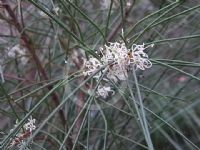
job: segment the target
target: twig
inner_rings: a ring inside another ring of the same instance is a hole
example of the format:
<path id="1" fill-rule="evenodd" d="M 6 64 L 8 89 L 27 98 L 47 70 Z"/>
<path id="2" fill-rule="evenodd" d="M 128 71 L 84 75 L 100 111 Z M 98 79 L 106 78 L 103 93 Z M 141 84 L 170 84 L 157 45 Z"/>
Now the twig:
<path id="1" fill-rule="evenodd" d="M 123 19 L 121 19 L 118 21 L 116 26 L 108 36 L 107 39 L 107 41 L 111 41 L 113 38 L 118 32 L 124 23 L 123 23 L 126 19 L 131 11 L 134 5 L 135 1 L 135 0 L 132 2 L 132 4 L 129 8 L 125 10 L 125 14 Z"/>
<path id="2" fill-rule="evenodd" d="M 43 67 L 41 62 L 37 56 L 35 52 L 35 50 L 32 42 L 28 35 L 27 35 L 18 21 L 17 17 L 13 11 L 10 6 L 7 2 L 7 0 L 1 0 L 2 2 L 3 7 L 5 8 L 12 20 L 11 20 L 13 24 L 18 31 L 21 35 L 21 39 L 24 43 L 24 44 L 32 56 L 32 57 L 38 68 L 38 70 L 41 74 L 44 80 L 49 80 L 49 79 L 45 70 Z M 61 110 L 59 110 L 59 112 L 60 118 L 64 127 L 66 127 L 67 126 L 64 114 L 65 113 Z M 58 106 L 60 102 L 59 103 L 59 98 L 57 94 L 58 93 L 54 93 L 56 92 L 52 93 L 52 98 L 56 106 Z M 50 90 L 54 87 L 51 85 L 50 85 L 47 87 L 49 91 Z"/>

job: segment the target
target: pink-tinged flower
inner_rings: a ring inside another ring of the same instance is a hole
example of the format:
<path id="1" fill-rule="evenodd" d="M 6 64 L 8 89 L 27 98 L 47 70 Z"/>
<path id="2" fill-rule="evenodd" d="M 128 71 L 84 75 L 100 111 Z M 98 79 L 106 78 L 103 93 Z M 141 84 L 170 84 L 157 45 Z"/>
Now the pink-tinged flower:
<path id="1" fill-rule="evenodd" d="M 17 146 L 19 149 L 19 147 L 23 147 L 22 145 L 24 144 L 31 135 L 34 129 L 35 131 L 36 127 L 35 125 L 36 119 L 32 119 L 32 115 L 28 120 L 29 121 L 25 124 L 24 124 L 23 128 L 25 128 L 25 132 L 22 128 L 19 132 L 20 133 L 17 133 L 16 137 L 11 139 L 11 142 L 9 147 L 11 148 L 15 146 Z M 18 126 L 18 120 L 16 120 L 16 125 L 15 123 L 14 127 Z M 14 130 L 12 129 L 9 131 L 11 132 Z"/>

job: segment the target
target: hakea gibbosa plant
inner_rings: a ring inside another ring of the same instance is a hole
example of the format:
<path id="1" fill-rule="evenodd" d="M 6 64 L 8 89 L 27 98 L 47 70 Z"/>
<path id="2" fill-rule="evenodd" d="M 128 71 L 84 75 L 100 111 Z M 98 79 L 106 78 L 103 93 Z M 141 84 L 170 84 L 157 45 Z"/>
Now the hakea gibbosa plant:
<path id="1" fill-rule="evenodd" d="M 149 60 L 148 55 L 143 51 L 147 49 L 147 48 L 155 46 L 152 44 L 150 45 L 145 47 L 144 43 L 141 45 L 133 44 L 130 49 L 127 48 L 124 42 L 117 42 L 111 43 L 110 41 L 109 45 L 105 45 L 104 47 L 100 47 L 101 56 L 100 54 L 100 60 L 90 55 L 89 60 L 88 60 L 84 62 L 84 69 L 83 74 L 84 76 L 88 76 L 93 74 L 100 69 L 102 70 L 97 73 L 92 77 L 98 80 L 103 74 L 105 74 L 107 78 L 116 82 L 120 80 L 122 81 L 127 79 L 128 77 L 128 70 L 134 69 L 137 70 L 137 69 L 144 70 L 151 67 L 152 65 L 151 61 Z M 108 86 L 104 86 L 100 84 L 98 88 L 97 89 L 97 95 L 102 97 L 105 98 L 108 96 L 108 92 L 112 92 L 113 95 L 114 91 Z M 105 67 L 103 69 L 103 66 L 107 66 Z"/>
<path id="2" fill-rule="evenodd" d="M 36 128 L 35 121 L 36 123 L 36 119 L 33 119 L 32 116 L 28 119 L 28 122 L 23 125 L 23 126 L 17 134 L 16 137 L 12 138 L 11 141 L 10 146 L 8 147 L 12 148 L 15 147 L 21 149 L 19 148 L 25 147 L 23 146 L 27 143 L 26 142 L 30 136 L 31 136 L 33 132 Z M 18 124 L 18 120 L 16 120 L 16 124 L 14 126 L 15 128 Z M 12 129 L 9 131 L 11 132 L 14 130 Z"/>

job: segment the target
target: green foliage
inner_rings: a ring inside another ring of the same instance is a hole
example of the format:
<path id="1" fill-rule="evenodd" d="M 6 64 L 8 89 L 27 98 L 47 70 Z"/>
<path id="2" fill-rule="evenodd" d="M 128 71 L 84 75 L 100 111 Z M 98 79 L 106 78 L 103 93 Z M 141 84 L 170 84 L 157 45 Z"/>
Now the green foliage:
<path id="1" fill-rule="evenodd" d="M 99 1 L 91 0 L 30 0 L 26 1 L 2 0 L 0 11 L 0 41 L 1 56 L 0 65 L 0 72 L 2 81 L 0 85 L 0 94 L 1 140 L 0 149 L 4 150 L 11 149 L 57 149 L 61 150 L 98 149 L 109 150 L 122 149 L 157 149 L 200 149 L 199 135 L 200 121 L 199 117 L 200 77 L 200 47 L 199 42 L 200 36 L 199 23 L 200 1 L 177 1 L 167 0 L 159 1 L 103 0 Z M 153 48 L 145 50 L 152 64 L 151 68 L 143 70 L 133 68 L 128 71 L 128 78 L 124 81 L 113 82 L 110 78 L 105 81 L 104 77 L 106 73 L 102 70 L 110 65 L 104 66 L 88 77 L 83 75 L 84 62 L 92 56 L 100 61 L 103 54 L 99 49 L 110 42 L 122 42 L 122 40 L 130 50 L 133 44 L 148 46 L 154 44 Z M 19 148 L 20 144 L 11 146 L 13 139 L 19 138 L 19 131 L 25 131 L 24 126 L 30 116 L 36 119 L 36 128 L 27 138 L 26 142 Z M 104 98 L 96 95 L 99 84 L 111 84 L 113 93 Z M 12 48 L 18 44 L 27 51 L 23 54 L 11 53 Z M 94 76 L 99 73 L 104 74 L 96 81 Z M 15 125 L 16 120 L 20 121 Z"/>

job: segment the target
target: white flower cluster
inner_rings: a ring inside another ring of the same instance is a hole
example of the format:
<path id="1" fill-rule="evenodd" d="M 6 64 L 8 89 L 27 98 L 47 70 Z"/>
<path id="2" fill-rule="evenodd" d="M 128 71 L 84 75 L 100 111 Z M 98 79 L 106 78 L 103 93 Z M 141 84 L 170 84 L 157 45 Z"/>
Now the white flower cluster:
<path id="1" fill-rule="evenodd" d="M 145 70 L 146 68 L 150 68 L 152 65 L 152 64 L 148 58 L 148 55 L 143 51 L 149 47 L 153 47 L 155 45 L 153 44 L 152 44 L 146 47 L 144 46 L 144 42 L 143 45 L 139 45 L 133 44 L 131 50 L 130 60 L 130 64 L 133 64 L 136 68 L 136 69 L 140 68 L 138 69 Z"/>
<path id="2" fill-rule="evenodd" d="M 84 60 L 84 69 L 83 74 L 84 76 L 91 75 L 101 68 L 103 66 L 102 64 L 98 59 L 91 56 L 90 55 L 89 61 Z M 97 74 L 93 76 L 93 78 L 97 78 L 97 79 L 101 76 L 101 72 L 97 73 Z"/>
<path id="3" fill-rule="evenodd" d="M 102 55 L 102 56 L 100 60 L 97 59 L 92 56 L 90 56 L 89 60 L 85 61 L 83 75 L 85 76 L 93 74 L 98 70 L 107 65 L 108 66 L 100 71 L 100 72 L 93 76 L 93 78 L 97 79 L 104 73 L 106 74 L 107 78 L 116 82 L 119 80 L 126 80 L 128 76 L 128 70 L 132 67 L 134 67 L 137 71 L 137 69 L 146 70 L 144 69 L 149 68 L 153 65 L 152 64 L 148 58 L 148 55 L 143 51 L 146 49 L 151 46 L 151 47 L 155 46 L 153 44 L 146 47 L 145 47 L 144 43 L 143 45 L 139 45 L 133 44 L 131 48 L 132 49 L 128 49 L 125 44 L 126 43 L 120 43 L 117 42 L 113 43 L 109 43 L 109 45 L 105 45 L 105 47 L 99 49 Z M 110 87 L 98 87 L 97 95 L 104 97 L 104 98 L 108 96 L 107 92 L 111 91 Z"/>
<path id="4" fill-rule="evenodd" d="M 28 61 L 28 57 L 24 56 L 26 55 L 26 49 L 19 46 L 21 45 L 18 44 L 13 47 L 11 48 L 8 48 L 8 57 L 14 58 L 19 57 L 20 57 L 20 60 L 23 65 L 25 65 Z"/>
<path id="5" fill-rule="evenodd" d="M 30 137 L 32 133 L 36 128 L 35 124 L 36 120 L 37 119 L 32 119 L 32 115 L 28 120 L 29 121 L 25 124 L 23 126 L 24 129 L 21 129 L 19 133 L 18 133 L 14 139 L 10 139 L 12 140 L 10 144 L 10 148 L 11 147 L 17 146 L 19 148 L 25 143 L 28 138 L 29 137 Z M 16 124 L 13 126 L 16 127 L 18 123 L 18 120 L 16 120 Z M 12 129 L 9 131 L 11 132 L 14 130 Z"/>
<path id="6" fill-rule="evenodd" d="M 125 43 L 120 43 L 116 42 L 114 43 L 110 43 L 110 45 L 109 46 L 105 45 L 105 48 L 100 47 L 101 55 L 102 53 L 101 61 L 98 60 L 98 59 L 91 56 L 90 57 L 88 61 L 85 61 L 83 75 L 85 76 L 93 74 L 103 66 L 108 65 L 109 66 L 101 71 L 104 72 L 108 69 L 107 76 L 107 78 L 114 80 L 115 82 L 119 79 L 120 80 L 126 80 L 126 79 L 128 75 L 128 71 L 132 65 L 137 71 L 137 69 L 146 70 L 144 69 L 149 68 L 153 65 L 152 64 L 148 58 L 148 55 L 143 51 L 149 47 L 149 46 L 145 47 L 145 45 L 139 45 L 133 44 L 131 48 L 131 49 L 126 48 Z M 96 78 L 100 77 L 101 73 L 98 74 L 93 77 Z M 153 47 L 153 45 L 149 45 L 152 47 Z"/>
<path id="7" fill-rule="evenodd" d="M 36 119 L 32 119 L 32 115 L 28 120 L 28 121 L 24 126 L 24 127 L 27 131 L 31 132 L 36 129 L 35 123 Z"/>
<path id="8" fill-rule="evenodd" d="M 100 48 L 100 50 L 103 56 L 101 59 L 102 63 L 105 64 L 110 64 L 108 68 L 107 78 L 114 80 L 116 83 L 118 79 L 121 80 L 125 80 L 127 77 L 127 68 L 129 64 L 128 57 L 128 50 L 125 45 L 125 43 L 120 43 L 116 42 L 114 43 L 110 43 L 110 45 L 109 46 L 105 45 L 105 48 Z"/>

